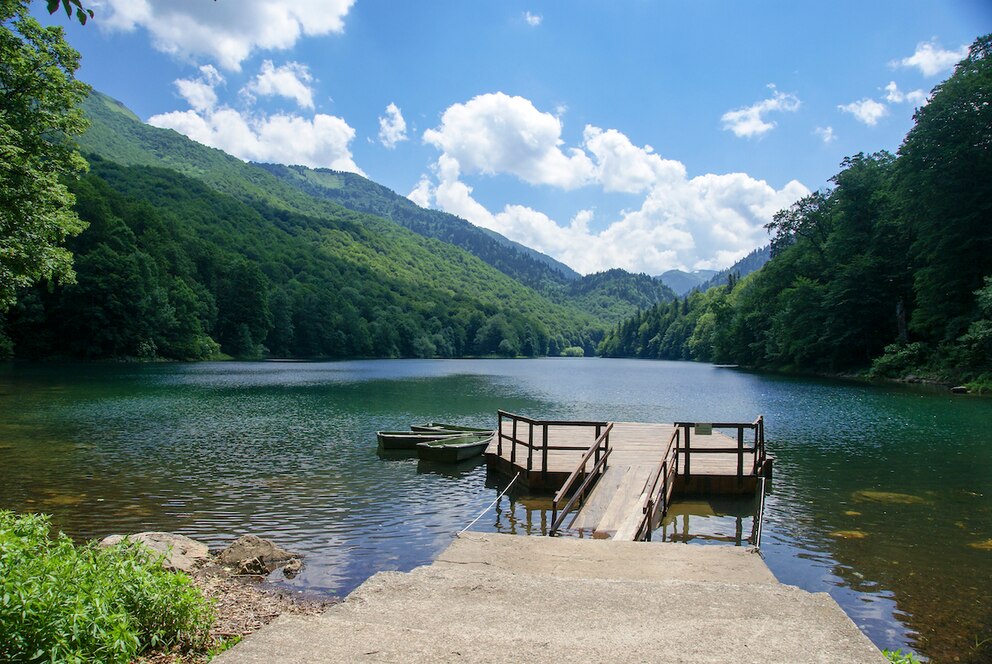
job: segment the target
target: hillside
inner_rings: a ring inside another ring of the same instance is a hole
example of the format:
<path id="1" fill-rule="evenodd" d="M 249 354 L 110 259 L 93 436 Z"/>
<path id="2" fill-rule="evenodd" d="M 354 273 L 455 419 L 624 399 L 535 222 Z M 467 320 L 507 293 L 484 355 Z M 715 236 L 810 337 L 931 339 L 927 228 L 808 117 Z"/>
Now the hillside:
<path id="1" fill-rule="evenodd" d="M 233 356 L 362 357 L 556 354 L 567 346 L 581 346 L 591 353 L 603 332 L 602 324 L 576 308 L 556 303 L 453 245 L 416 234 L 391 221 L 312 197 L 259 168 L 170 132 L 143 125 L 126 109 L 106 96 L 95 95 L 86 103 L 94 124 L 82 141 L 92 172 L 74 186 L 79 214 L 90 227 L 69 243 L 76 256 L 78 284 L 41 286 L 21 292 L 18 304 L 1 323 L 0 347 L 11 348 L 18 357 L 156 357 L 196 359 L 222 352 Z"/>
<path id="2" fill-rule="evenodd" d="M 540 290 L 552 284 L 560 284 L 579 277 L 574 270 L 550 257 L 511 241 L 497 233 L 482 229 L 459 217 L 436 210 L 425 209 L 385 187 L 357 174 L 323 169 L 312 169 L 302 166 L 286 166 L 275 164 L 256 164 L 261 168 L 312 196 L 332 201 L 349 209 L 389 219 L 421 235 L 438 239 L 466 250 L 502 272 L 533 288 Z"/>
<path id="3" fill-rule="evenodd" d="M 595 327 L 604 329 L 639 310 L 655 297 L 667 297 L 662 290 L 647 296 L 638 276 L 622 271 L 611 271 L 612 295 L 620 299 L 606 304 L 604 295 L 592 296 L 593 286 L 577 284 L 580 275 L 556 260 L 450 214 L 418 207 L 408 199 L 361 176 L 322 169 L 246 163 L 219 150 L 203 146 L 171 130 L 160 129 L 144 124 L 120 102 L 95 91 L 83 106 L 93 125 L 79 141 L 83 151 L 123 165 L 139 165 L 169 168 L 250 205 L 263 204 L 273 209 L 319 217 L 363 212 L 363 224 L 383 233 L 400 225 L 424 237 L 437 239 L 465 250 L 506 275 L 534 289 L 562 310 L 577 314 L 582 311 L 596 320 L 586 319 Z M 624 278 L 631 282 L 622 288 L 615 284 Z"/>
<path id="4" fill-rule="evenodd" d="M 699 286 L 699 290 L 704 291 L 715 286 L 726 285 L 731 274 L 738 279 L 745 277 L 761 268 L 771 258 L 771 246 L 769 245 L 753 251 L 727 268 L 715 274 Z"/>

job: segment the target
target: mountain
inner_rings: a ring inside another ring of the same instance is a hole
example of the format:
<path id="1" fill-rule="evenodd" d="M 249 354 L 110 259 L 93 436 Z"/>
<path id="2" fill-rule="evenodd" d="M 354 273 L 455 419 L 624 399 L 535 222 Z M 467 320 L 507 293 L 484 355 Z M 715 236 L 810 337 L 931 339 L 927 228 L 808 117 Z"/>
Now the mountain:
<path id="1" fill-rule="evenodd" d="M 695 288 L 699 288 L 703 284 L 717 274 L 717 271 L 711 270 L 698 270 L 691 272 L 674 269 L 654 277 L 667 286 L 678 296 L 683 296 Z"/>
<path id="2" fill-rule="evenodd" d="M 129 111 L 111 98 L 96 93 L 84 104 L 93 124 L 79 142 L 92 167 L 89 174 L 73 185 L 79 215 L 90 227 L 68 243 L 76 258 L 77 284 L 46 284 L 20 292 L 18 305 L 0 322 L 0 349 L 12 346 L 18 357 L 130 357 L 196 359 L 222 353 L 235 356 L 362 357 L 556 354 L 567 346 L 581 346 L 590 354 L 603 333 L 604 324 L 570 304 L 556 302 L 454 245 L 415 233 L 388 219 L 347 209 L 327 199 L 313 196 L 258 167 L 192 141 L 178 133 L 144 125 Z"/>
<path id="3" fill-rule="evenodd" d="M 645 274 L 632 274 L 621 269 L 613 269 L 604 272 L 587 275 L 570 283 L 567 290 L 568 301 L 573 302 L 583 310 L 609 322 L 614 323 L 632 315 L 637 311 L 674 300 L 677 296 L 668 286 Z"/>
<path id="4" fill-rule="evenodd" d="M 771 258 L 771 247 L 768 245 L 753 251 L 730 267 L 715 274 L 705 282 L 699 286 L 699 290 L 704 291 L 714 286 L 723 285 L 727 284 L 729 276 L 733 273 L 738 278 L 743 278 L 761 268 Z"/>
<path id="5" fill-rule="evenodd" d="M 621 271 L 612 273 L 611 280 L 631 279 L 629 287 L 612 287 L 622 298 L 609 306 L 590 294 L 591 286 L 578 286 L 574 294 L 569 285 L 580 280 L 578 273 L 554 259 L 452 215 L 419 207 L 387 188 L 354 174 L 295 166 L 289 167 L 247 163 L 216 149 L 203 146 L 174 131 L 145 125 L 119 101 L 95 91 L 83 105 L 92 125 L 79 141 L 82 150 L 122 165 L 164 167 L 200 181 L 216 191 L 252 205 L 261 204 L 289 213 L 332 217 L 345 213 L 363 212 L 368 223 L 380 229 L 400 225 L 424 236 L 463 248 L 501 272 L 538 291 L 550 301 L 575 313 L 582 311 L 597 319 L 589 323 L 604 328 L 637 311 L 644 301 L 639 276 Z"/>
<path id="6" fill-rule="evenodd" d="M 261 168 L 312 196 L 332 201 L 352 210 L 371 214 L 391 220 L 421 235 L 438 239 L 463 248 L 502 272 L 533 288 L 540 290 L 551 284 L 560 284 L 579 277 L 574 270 L 550 257 L 510 240 L 495 232 L 478 227 L 463 219 L 441 211 L 422 208 L 403 196 L 360 175 L 323 169 L 313 169 L 299 165 L 256 164 Z"/>

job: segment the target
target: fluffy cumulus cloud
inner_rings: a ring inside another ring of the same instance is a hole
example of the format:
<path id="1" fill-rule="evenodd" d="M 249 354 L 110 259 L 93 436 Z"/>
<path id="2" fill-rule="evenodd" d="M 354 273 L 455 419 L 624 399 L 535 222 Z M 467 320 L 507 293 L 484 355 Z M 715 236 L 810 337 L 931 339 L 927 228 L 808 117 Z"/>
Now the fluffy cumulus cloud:
<path id="1" fill-rule="evenodd" d="M 271 60 L 265 60 L 262 64 L 259 74 L 246 85 L 243 92 L 251 98 L 258 96 L 277 96 L 293 100 L 300 108 L 309 109 L 314 109 L 312 82 L 313 78 L 307 66 L 293 61 L 276 68 Z"/>
<path id="2" fill-rule="evenodd" d="M 915 106 L 922 106 L 926 104 L 927 100 L 927 95 L 922 89 L 918 89 L 906 92 L 901 91 L 895 81 L 891 81 L 885 86 L 886 100 L 891 103 L 909 103 Z"/>
<path id="3" fill-rule="evenodd" d="M 182 58 L 208 57 L 227 70 L 239 70 L 242 62 L 255 50 L 278 50 L 291 48 L 302 36 L 316 36 L 344 31 L 344 19 L 355 0 L 294 0 L 290 2 L 271 2 L 267 0 L 242 0 L 238 2 L 212 2 L 197 0 L 179 2 L 160 0 L 105 0 L 106 13 L 101 12 L 100 25 L 107 29 L 130 31 L 140 28 L 147 30 L 156 48 Z"/>
<path id="4" fill-rule="evenodd" d="M 888 113 L 888 108 L 885 104 L 869 98 L 866 98 L 847 104 L 838 105 L 839 110 L 852 115 L 859 121 L 868 126 L 875 126 L 881 118 L 885 117 Z"/>
<path id="5" fill-rule="evenodd" d="M 689 177 L 682 163 L 661 157 L 649 146 L 639 147 L 620 131 L 586 125 L 580 147 L 562 149 L 561 126 L 554 116 L 538 111 L 528 100 L 497 95 L 484 95 L 447 109 L 440 126 L 424 133 L 425 141 L 441 150 L 431 177 L 424 174 L 408 198 L 424 206 L 431 204 L 549 254 L 586 274 L 618 266 L 631 270 L 657 274 L 671 268 L 697 269 L 725 267 L 768 240 L 763 226 L 778 211 L 810 192 L 795 180 L 778 190 L 743 173 Z M 585 208 L 563 224 L 528 206 L 510 204 L 492 212 L 476 200 L 466 178 L 507 173 L 529 183 L 554 186 L 566 190 L 582 185 L 642 196 L 640 205 L 603 220 L 602 230 L 591 229 L 596 213 Z"/>
<path id="6" fill-rule="evenodd" d="M 749 106 L 725 112 L 721 117 L 724 129 L 731 131 L 737 136 L 749 138 L 765 134 L 776 126 L 775 122 L 765 119 L 766 114 L 777 112 L 794 112 L 798 110 L 801 104 L 799 99 L 794 95 L 778 91 L 774 85 L 769 85 L 772 96 Z"/>
<path id="7" fill-rule="evenodd" d="M 893 67 L 916 68 L 925 76 L 931 77 L 951 69 L 968 54 L 969 46 L 964 44 L 955 50 L 948 50 L 940 48 L 935 39 L 928 42 L 923 42 L 918 44 L 915 51 L 912 55 L 890 63 Z"/>
<path id="8" fill-rule="evenodd" d="M 596 168 L 587 154 L 578 148 L 564 152 L 561 148 L 561 120 L 553 114 L 540 111 L 527 99 L 502 93 L 480 95 L 463 104 L 454 104 L 443 113 L 440 126 L 424 133 L 424 141 L 436 147 L 457 162 L 462 172 L 487 174 L 506 173 L 514 175 L 531 184 L 543 184 L 572 189 L 591 182 Z"/>
<path id="9" fill-rule="evenodd" d="M 242 110 L 218 103 L 216 87 L 225 81 L 216 70 L 210 65 L 200 68 L 200 76 L 192 79 L 180 79 L 175 82 L 178 91 L 191 107 L 187 110 L 154 115 L 147 121 L 154 126 L 173 129 L 203 144 L 223 150 L 244 160 L 323 167 L 364 174 L 353 160 L 350 147 L 356 132 L 342 118 L 319 113 L 308 118 L 289 113 L 268 114 L 255 112 L 250 108 Z M 280 94 L 270 75 L 281 70 L 265 62 L 259 75 L 241 91 L 243 99 L 251 99 L 254 94 Z M 295 99 L 300 104 L 300 99 L 295 94 L 284 94 Z M 260 86 L 258 81 L 271 81 Z M 282 91 L 293 92 L 291 87 Z"/>
<path id="10" fill-rule="evenodd" d="M 525 11 L 523 16 L 526 23 L 533 27 L 539 26 L 542 22 L 544 18 L 540 15 L 534 14 L 529 11 Z"/>
<path id="11" fill-rule="evenodd" d="M 390 103 L 385 110 L 385 115 L 378 118 L 379 124 L 379 138 L 381 143 L 386 147 L 390 149 L 394 148 L 400 142 L 408 140 L 406 123 L 401 111 L 394 103 Z"/>

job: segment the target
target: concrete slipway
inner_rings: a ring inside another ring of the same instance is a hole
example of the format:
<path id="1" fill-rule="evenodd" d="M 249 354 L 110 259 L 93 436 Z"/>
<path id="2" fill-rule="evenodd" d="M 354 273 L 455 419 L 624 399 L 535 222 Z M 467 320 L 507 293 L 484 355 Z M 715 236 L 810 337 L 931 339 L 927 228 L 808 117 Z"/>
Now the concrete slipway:
<path id="1" fill-rule="evenodd" d="M 283 616 L 214 660 L 217 664 L 296 662 L 764 662 L 883 663 L 887 661 L 826 593 L 811 593 L 778 583 L 754 549 L 469 533 L 460 535 L 433 563 L 407 573 L 383 572 L 372 576 L 341 603 L 319 616 Z"/>

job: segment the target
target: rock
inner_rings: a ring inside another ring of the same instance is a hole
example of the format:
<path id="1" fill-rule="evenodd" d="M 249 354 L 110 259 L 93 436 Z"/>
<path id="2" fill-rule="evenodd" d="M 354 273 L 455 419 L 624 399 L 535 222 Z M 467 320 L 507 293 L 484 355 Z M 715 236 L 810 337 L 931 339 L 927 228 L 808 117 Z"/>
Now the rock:
<path id="1" fill-rule="evenodd" d="M 913 374 L 905 375 L 904 381 L 907 383 L 918 383 L 922 380 L 917 376 Z"/>
<path id="2" fill-rule="evenodd" d="M 98 544 L 102 547 L 108 547 L 117 545 L 126 539 L 139 544 L 154 555 L 161 557 L 163 566 L 173 571 L 191 572 L 201 565 L 209 556 L 207 545 L 182 535 L 164 532 L 143 532 L 126 536 L 112 535 L 105 538 Z"/>
<path id="3" fill-rule="evenodd" d="M 962 385 L 963 386 L 956 386 L 952 387 L 950 391 L 955 394 L 966 394 L 970 391 L 967 387 Z"/>
<path id="4" fill-rule="evenodd" d="M 270 571 L 261 558 L 257 557 L 247 559 L 243 560 L 238 563 L 238 573 L 245 575 L 259 575 L 266 576 Z"/>
<path id="5" fill-rule="evenodd" d="M 289 561 L 282 569 L 283 574 L 286 578 L 291 579 L 295 577 L 303 568 L 303 561 L 297 558 Z"/>
<path id="6" fill-rule="evenodd" d="M 245 535 L 238 538 L 219 555 L 219 559 L 222 563 L 232 565 L 239 565 L 243 562 L 255 558 L 259 559 L 269 572 L 275 569 L 282 563 L 303 557 L 301 555 L 284 550 L 269 540 L 252 535 Z"/>

